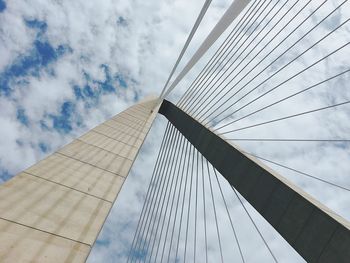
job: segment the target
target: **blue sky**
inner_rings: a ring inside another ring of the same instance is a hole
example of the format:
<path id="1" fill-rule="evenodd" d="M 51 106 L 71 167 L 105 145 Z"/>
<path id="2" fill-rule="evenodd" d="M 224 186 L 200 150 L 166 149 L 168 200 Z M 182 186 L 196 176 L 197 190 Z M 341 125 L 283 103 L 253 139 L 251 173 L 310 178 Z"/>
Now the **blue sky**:
<path id="1" fill-rule="evenodd" d="M 185 5 L 185 1 L 170 3 L 155 1 L 132 3 L 128 1 L 89 1 L 33 1 L 29 2 L 13 0 L 7 1 L 0 0 L 0 109 L 0 121 L 2 125 L 0 132 L 0 182 L 6 181 L 22 170 L 30 166 L 78 136 L 124 109 L 146 95 L 159 93 L 176 58 L 195 18 L 193 14 L 200 10 L 202 1 L 194 1 Z M 107 262 L 112 258 L 119 257 L 123 258 L 130 238 L 129 229 L 134 226 L 134 222 L 129 220 L 130 213 L 138 213 L 137 207 L 141 204 L 139 199 L 134 199 L 135 205 L 131 211 L 127 209 L 119 219 L 124 218 L 124 232 L 114 236 L 102 235 L 96 243 L 96 251 L 91 252 L 91 260 L 97 257 L 97 262 Z M 139 160 L 138 171 L 147 171 L 151 174 L 153 163 L 155 142 L 163 134 L 163 121 L 145 147 L 147 159 Z M 134 181 L 127 195 L 143 196 L 143 187 L 148 181 L 147 175 L 140 181 L 133 172 Z M 199 42 L 216 21 L 214 17 L 223 12 L 226 4 L 220 3 L 214 10 L 207 22 L 207 27 L 196 41 Z M 124 244 L 123 251 L 110 249 L 121 242 Z M 112 218 L 107 227 L 115 225 Z M 184 16 L 180 19 L 174 15 L 180 13 Z M 193 47 L 189 55 L 195 51 Z M 122 234 L 124 238 L 116 238 Z"/>
<path id="2" fill-rule="evenodd" d="M 6 2 L 3 0 L 1 0 L 0 3 L 0 12 L 4 12 L 4 11 L 6 8 Z"/>
<path id="3" fill-rule="evenodd" d="M 141 1 L 132 6 L 130 1 L 121 1 L 117 4 L 113 1 L 59 1 L 6 1 L 0 0 L 0 121 L 2 125 L 0 132 L 0 183 L 8 180 L 22 170 L 27 168 L 68 142 L 129 106 L 146 95 L 159 93 L 182 45 L 194 20 L 193 11 L 198 12 L 202 1 L 193 2 L 185 8 L 184 2 L 165 3 L 156 1 L 145 2 Z M 125 257 L 125 250 L 120 251 L 108 249 L 118 243 L 123 242 L 126 246 L 131 236 L 127 235 L 119 239 L 115 237 L 101 236 L 96 245 L 97 250 L 91 254 L 92 260 L 96 256 L 98 262 L 105 261 L 111 257 Z M 149 150 L 156 144 L 149 142 L 147 156 L 151 158 L 140 163 L 139 169 L 152 171 L 154 152 Z M 147 184 L 147 175 L 142 181 L 138 180 L 134 183 L 129 195 L 143 196 L 143 190 L 139 191 L 141 185 Z M 177 13 L 187 13 L 181 20 L 174 21 L 173 10 Z M 123 222 L 127 229 L 133 226 L 133 221 L 127 220 Z M 124 212 L 126 220 L 131 213 L 139 212 L 133 210 Z M 153 140 L 161 136 L 162 126 L 160 127 Z M 208 29 L 214 24 L 214 20 L 208 22 Z M 220 12 L 224 11 L 222 5 L 215 10 Z M 135 209 L 141 203 L 136 198 Z M 169 25 L 174 29 L 169 33 Z"/>
<path id="4" fill-rule="evenodd" d="M 193 20 L 191 10 L 198 10 L 200 6 L 199 1 L 191 4 L 186 16 L 180 24 L 174 23 L 172 16 L 166 17 L 160 25 L 159 18 L 173 8 L 180 11 L 184 7 L 182 3 L 174 3 L 172 7 L 165 3 L 150 2 L 136 10 L 126 0 L 117 5 L 107 0 L 97 6 L 94 2 L 79 1 L 74 3 L 63 1 L 59 6 L 53 1 L 44 2 L 36 1 L 30 3 L 17 1 L 6 1 L 0 0 L 0 81 L 0 104 L 4 110 L 0 115 L 2 122 L 7 124 L 2 131 L 2 147 L 12 149 L 8 152 L 0 154 L 0 180 L 7 179 L 92 127 L 148 94 L 157 94 L 173 62 L 176 58 L 177 52 L 169 52 L 175 45 L 177 50 L 181 48 L 182 42 Z M 155 9 L 159 10 L 150 16 L 139 15 Z M 19 154 L 24 161 L 19 164 L 13 161 Z M 167 30 L 170 25 L 174 26 L 175 36 Z M 209 21 L 208 28 L 215 22 Z M 172 48 L 163 48 L 165 44 Z"/>
<path id="5" fill-rule="evenodd" d="M 19 129 L 25 129 L 29 132 L 36 128 L 39 133 L 53 133 L 64 138 L 67 135 L 71 134 L 74 128 L 87 129 L 84 115 L 91 110 L 98 110 L 102 97 L 117 97 L 128 89 L 129 82 L 136 82 L 123 73 L 111 68 L 108 61 L 95 66 L 101 73 L 100 78 L 95 78 L 83 67 L 65 87 L 71 93 L 64 98 L 54 98 L 54 106 L 43 109 L 39 109 L 38 116 L 33 117 L 28 111 L 31 103 L 37 103 L 33 100 L 27 105 L 22 105 L 18 91 L 23 96 L 31 92 L 32 81 L 39 81 L 44 78 L 52 79 L 59 78 L 56 71 L 58 63 L 76 56 L 77 51 L 65 41 L 52 42 L 49 35 L 51 29 L 46 20 L 33 17 L 29 18 L 23 15 L 20 19 L 26 33 L 31 36 L 30 43 L 25 49 L 11 57 L 11 62 L 3 66 L 0 72 L 0 94 L 1 98 L 12 104 L 18 126 L 23 126 Z M 24 142 L 24 138 L 19 138 L 15 140 L 19 149 L 25 145 L 29 145 L 38 156 L 42 156 L 54 150 L 56 146 L 51 145 L 49 141 L 39 140 Z M 7 180 L 17 172 L 21 167 L 8 168 L 0 157 L 0 180 Z M 0 12 L 6 15 L 6 2 L 0 0 Z M 136 90 L 130 98 L 130 102 L 136 101 L 139 96 Z M 126 21 L 120 16 L 116 22 L 122 26 L 126 26 Z"/>

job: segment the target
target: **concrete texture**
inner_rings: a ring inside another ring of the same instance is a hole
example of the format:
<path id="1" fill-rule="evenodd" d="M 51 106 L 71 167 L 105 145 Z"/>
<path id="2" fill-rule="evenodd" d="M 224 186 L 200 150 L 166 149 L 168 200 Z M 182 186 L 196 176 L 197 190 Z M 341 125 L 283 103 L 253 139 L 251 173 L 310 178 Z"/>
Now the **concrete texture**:
<path id="1" fill-rule="evenodd" d="M 133 106 L 90 131 L 33 166 L 24 171 L 0 186 L 0 262 L 79 262 L 85 262 L 87 257 L 124 182 L 157 113 L 157 109 L 152 111 L 157 104 L 157 100 L 147 100 Z"/>
<path id="2" fill-rule="evenodd" d="M 237 147 L 214 133 L 168 101 L 163 101 L 159 112 L 165 116 L 189 141 L 240 193 L 281 235 L 307 262 L 332 262 L 343 263 L 350 262 L 350 223 L 345 220 L 286 179 L 256 159 L 245 154 Z"/>

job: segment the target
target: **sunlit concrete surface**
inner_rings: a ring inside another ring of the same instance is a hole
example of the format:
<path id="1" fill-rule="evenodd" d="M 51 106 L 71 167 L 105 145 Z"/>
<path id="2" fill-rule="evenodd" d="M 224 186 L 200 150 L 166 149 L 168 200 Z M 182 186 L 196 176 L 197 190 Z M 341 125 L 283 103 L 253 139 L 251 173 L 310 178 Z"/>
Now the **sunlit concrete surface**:
<path id="1" fill-rule="evenodd" d="M 157 104 L 155 100 L 146 100 L 131 107 L 85 134 L 33 166 L 22 172 L 7 182 L 0 186 L 0 262 L 84 262 L 88 255 L 125 180 L 157 113 Z"/>

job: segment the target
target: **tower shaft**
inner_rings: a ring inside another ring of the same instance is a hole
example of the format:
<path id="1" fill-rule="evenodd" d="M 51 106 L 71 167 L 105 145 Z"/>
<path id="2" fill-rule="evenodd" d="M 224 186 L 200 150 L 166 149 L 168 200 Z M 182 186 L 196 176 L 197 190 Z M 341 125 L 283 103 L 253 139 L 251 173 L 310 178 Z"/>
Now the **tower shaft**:
<path id="1" fill-rule="evenodd" d="M 170 102 L 164 100 L 160 111 L 186 138 L 228 181 L 281 235 L 307 262 L 340 262 L 344 263 L 349 262 L 350 254 L 350 223 L 285 178 L 254 158 L 247 155 L 236 146 L 231 144 L 195 120 Z"/>
<path id="2" fill-rule="evenodd" d="M 0 262 L 85 262 L 90 251 L 126 178 L 156 115 L 157 110 L 153 111 L 156 101 L 148 100 L 133 106 L 93 129 L 33 166 L 20 173 L 10 180 L 0 186 Z"/>

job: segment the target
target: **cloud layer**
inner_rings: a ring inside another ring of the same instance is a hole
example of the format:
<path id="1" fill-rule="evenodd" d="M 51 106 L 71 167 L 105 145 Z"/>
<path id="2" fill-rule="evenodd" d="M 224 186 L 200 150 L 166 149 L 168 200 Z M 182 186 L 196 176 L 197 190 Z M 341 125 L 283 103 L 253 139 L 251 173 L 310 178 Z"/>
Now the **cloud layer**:
<path id="1" fill-rule="evenodd" d="M 201 2 L 171 1 L 162 2 L 154 1 L 107 1 L 98 2 L 74 1 L 16 1 L 0 2 L 0 103 L 2 110 L 0 116 L 3 127 L 0 142 L 3 147 L 0 153 L 0 169 L 5 179 L 23 169 L 78 135 L 118 112 L 145 95 L 158 93 L 166 78 L 190 29 L 201 7 Z M 200 41 L 211 27 L 217 18 L 224 10 L 225 2 L 215 3 L 214 8 L 195 41 Z M 20 156 L 21 163 L 14 161 Z"/>

